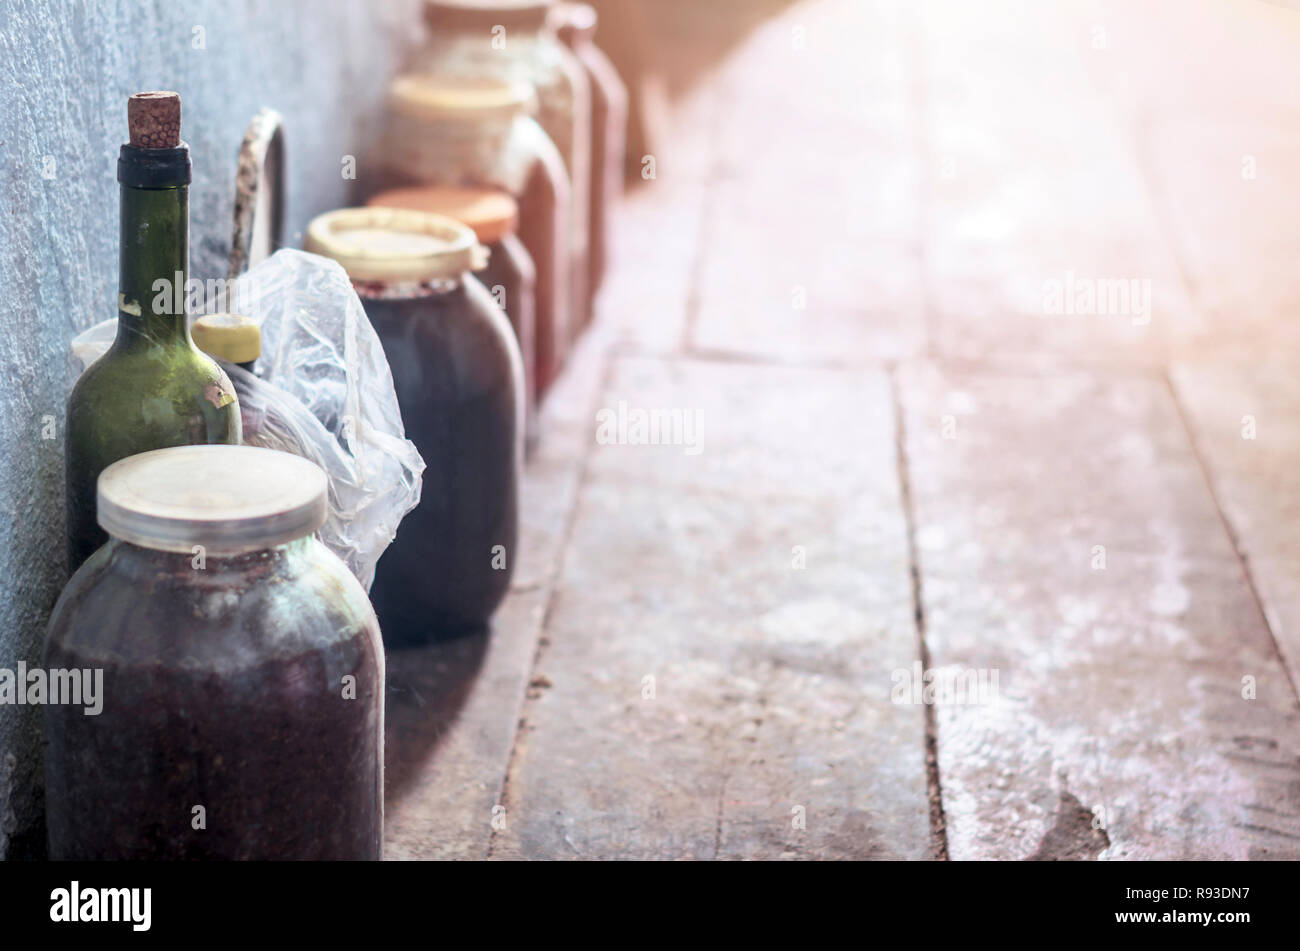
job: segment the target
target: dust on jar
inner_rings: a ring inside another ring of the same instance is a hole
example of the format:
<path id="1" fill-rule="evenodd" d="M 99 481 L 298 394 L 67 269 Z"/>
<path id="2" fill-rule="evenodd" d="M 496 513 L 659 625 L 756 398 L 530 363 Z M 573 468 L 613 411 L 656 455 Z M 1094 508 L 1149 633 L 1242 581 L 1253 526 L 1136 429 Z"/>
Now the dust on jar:
<path id="1" fill-rule="evenodd" d="M 364 591 L 345 564 L 313 537 L 326 518 L 326 477 L 316 465 L 296 456 L 256 447 L 204 445 L 163 449 L 132 456 L 105 469 L 97 483 L 97 519 L 110 538 L 78 570 L 58 599 L 47 630 L 43 661 L 47 671 L 102 670 L 102 708 L 96 716 L 78 706 L 46 705 L 46 809 L 51 859 L 378 859 L 382 853 L 384 656 L 377 622 Z"/>
<path id="2" fill-rule="evenodd" d="M 569 269 L 571 202 L 572 191 L 563 160 L 555 145 L 530 114 L 535 104 L 535 92 L 529 83 L 491 79 L 460 79 L 404 74 L 389 85 L 387 117 L 377 159 L 383 170 L 380 178 L 390 186 L 425 185 L 502 189 L 518 200 L 519 212 L 518 236 L 532 260 L 536 271 L 534 389 L 539 400 L 563 365 L 571 324 Z"/>
<path id="3" fill-rule="evenodd" d="M 406 432 L 426 462 L 420 502 L 403 520 L 392 543 L 378 562 L 371 597 L 389 646 L 422 644 L 483 631 L 508 590 L 516 561 L 524 396 L 522 359 L 508 319 L 473 273 L 483 267 L 485 251 L 468 226 L 442 216 L 403 209 L 370 207 L 335 211 L 315 218 L 308 228 L 307 250 L 336 259 L 347 271 L 388 358 Z"/>

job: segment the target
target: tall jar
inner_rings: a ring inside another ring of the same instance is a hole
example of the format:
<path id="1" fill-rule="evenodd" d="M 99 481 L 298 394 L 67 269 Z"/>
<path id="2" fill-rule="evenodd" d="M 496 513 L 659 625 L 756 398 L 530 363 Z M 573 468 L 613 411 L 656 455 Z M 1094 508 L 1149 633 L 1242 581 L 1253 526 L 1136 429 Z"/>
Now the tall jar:
<path id="1" fill-rule="evenodd" d="M 402 209 L 371 207 L 335 211 L 314 219 L 308 228 L 307 250 L 334 258 L 346 269 L 388 357 L 406 432 L 426 462 L 419 505 L 404 518 L 394 540 L 378 562 L 371 595 L 387 645 L 417 645 L 483 631 L 507 592 L 517 556 L 520 473 L 522 459 L 523 369 L 517 343 L 506 315 L 472 273 L 482 267 L 485 253 L 469 228 L 447 217 Z"/>
<path id="2" fill-rule="evenodd" d="M 502 189 L 517 199 L 519 210 L 518 235 L 534 264 L 536 273 L 533 391 L 539 401 L 561 370 L 570 333 L 569 232 L 572 193 L 562 157 L 552 141 L 530 115 L 536 97 L 530 84 L 497 80 L 461 80 L 409 75 L 396 78 L 389 87 L 387 124 L 381 154 L 387 183 Z"/>
<path id="3" fill-rule="evenodd" d="M 616 68 L 595 42 L 598 18 L 595 8 L 585 3 L 559 2 L 553 7 L 551 15 L 560 39 L 569 47 L 582 65 L 590 83 L 592 112 L 591 158 L 591 189 L 589 205 L 588 303 L 586 314 L 587 321 L 594 315 L 596 298 L 608 265 L 611 236 L 611 213 L 622 193 L 629 101 L 628 92 Z"/>
<path id="4" fill-rule="evenodd" d="M 531 257 L 516 233 L 518 226 L 518 204 L 507 192 L 498 189 L 437 186 L 417 186 L 388 190 L 372 197 L 367 205 L 400 208 L 442 215 L 454 219 L 471 228 L 488 252 L 486 264 L 474 274 L 491 293 L 496 302 L 505 312 L 515 333 L 523 361 L 525 381 L 525 445 L 529 453 L 536 447 L 539 432 L 535 407 L 535 303 L 536 271 Z"/>
<path id="5" fill-rule="evenodd" d="M 571 295 L 574 318 L 569 327 L 572 334 L 586 324 L 588 232 L 588 205 L 590 190 L 591 93 L 586 73 L 574 54 L 559 40 L 549 16 L 555 0 L 425 0 L 424 15 L 431 32 L 430 40 L 412 58 L 410 72 L 469 78 L 492 78 L 529 82 L 537 91 L 539 123 L 561 152 L 572 184 L 571 254 Z"/>
<path id="6" fill-rule="evenodd" d="M 247 446 L 193 446 L 155 450 L 108 466 L 97 482 L 97 519 L 110 538 L 76 573 L 55 605 L 45 640 L 44 666 L 53 683 L 55 670 L 102 680 L 75 703 L 46 704 L 46 801 L 51 859 L 378 859 L 382 851 L 384 655 L 376 620 L 364 591 L 344 564 L 312 536 L 326 518 L 326 476 L 317 466 L 296 456 Z"/>

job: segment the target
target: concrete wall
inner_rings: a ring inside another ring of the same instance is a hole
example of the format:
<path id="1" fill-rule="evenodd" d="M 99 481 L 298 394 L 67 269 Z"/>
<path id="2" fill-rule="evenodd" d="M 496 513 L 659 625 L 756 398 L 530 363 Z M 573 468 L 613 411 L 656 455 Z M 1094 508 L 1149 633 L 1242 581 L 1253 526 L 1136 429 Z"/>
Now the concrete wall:
<path id="1" fill-rule="evenodd" d="M 39 663 L 43 628 L 63 579 L 62 438 L 64 403 L 72 380 L 67 343 L 77 331 L 115 314 L 118 244 L 117 149 L 126 136 L 125 101 L 130 92 L 151 89 L 176 89 L 183 98 L 183 136 L 191 146 L 195 178 L 191 196 L 192 277 L 224 277 L 230 241 L 236 155 L 246 125 L 258 108 L 271 105 L 285 116 L 288 167 L 286 241 L 295 244 L 312 215 L 347 203 L 354 184 L 340 174 L 344 155 L 360 155 L 387 79 L 421 34 L 415 0 L 5 0 L 0 3 L 0 541 L 0 669 Z M 0 858 L 38 855 L 42 852 L 40 708 L 0 706 Z M 363 161 L 356 172 L 362 184 L 368 169 Z M 45 431 L 48 416 L 57 423 L 54 433 Z"/>

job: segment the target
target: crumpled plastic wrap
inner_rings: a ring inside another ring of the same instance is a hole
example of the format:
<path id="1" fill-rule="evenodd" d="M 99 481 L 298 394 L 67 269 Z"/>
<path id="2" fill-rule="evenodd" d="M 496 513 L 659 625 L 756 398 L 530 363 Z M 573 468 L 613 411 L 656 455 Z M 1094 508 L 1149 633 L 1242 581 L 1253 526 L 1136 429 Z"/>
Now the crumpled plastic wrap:
<path id="1" fill-rule="evenodd" d="M 222 363 L 238 393 L 247 444 L 282 450 L 311 459 L 328 474 L 329 515 L 320 532 L 321 541 L 341 558 L 369 591 L 376 563 L 392 539 L 402 518 L 419 503 L 424 461 L 405 433 L 387 358 L 346 273 L 336 261 L 302 251 L 283 249 L 243 274 L 222 307 L 249 316 L 261 326 L 262 350 L 254 375 L 237 366 Z M 72 340 L 73 353 L 84 369 L 106 352 L 116 336 L 115 318 L 92 327 Z"/>

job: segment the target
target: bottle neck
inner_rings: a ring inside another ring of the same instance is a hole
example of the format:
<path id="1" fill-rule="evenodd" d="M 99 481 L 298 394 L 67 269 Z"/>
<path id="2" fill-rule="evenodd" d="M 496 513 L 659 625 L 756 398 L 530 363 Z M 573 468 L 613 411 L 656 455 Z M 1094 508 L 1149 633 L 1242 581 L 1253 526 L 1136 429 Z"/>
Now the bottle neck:
<path id="1" fill-rule="evenodd" d="M 190 344 L 187 321 L 186 288 L 188 277 L 188 198 L 189 166 L 188 153 L 175 155 L 182 150 L 147 150 L 124 146 L 119 164 L 120 210 L 119 343 L 144 341 L 153 345 Z M 149 153 L 167 153 L 164 157 Z"/>

